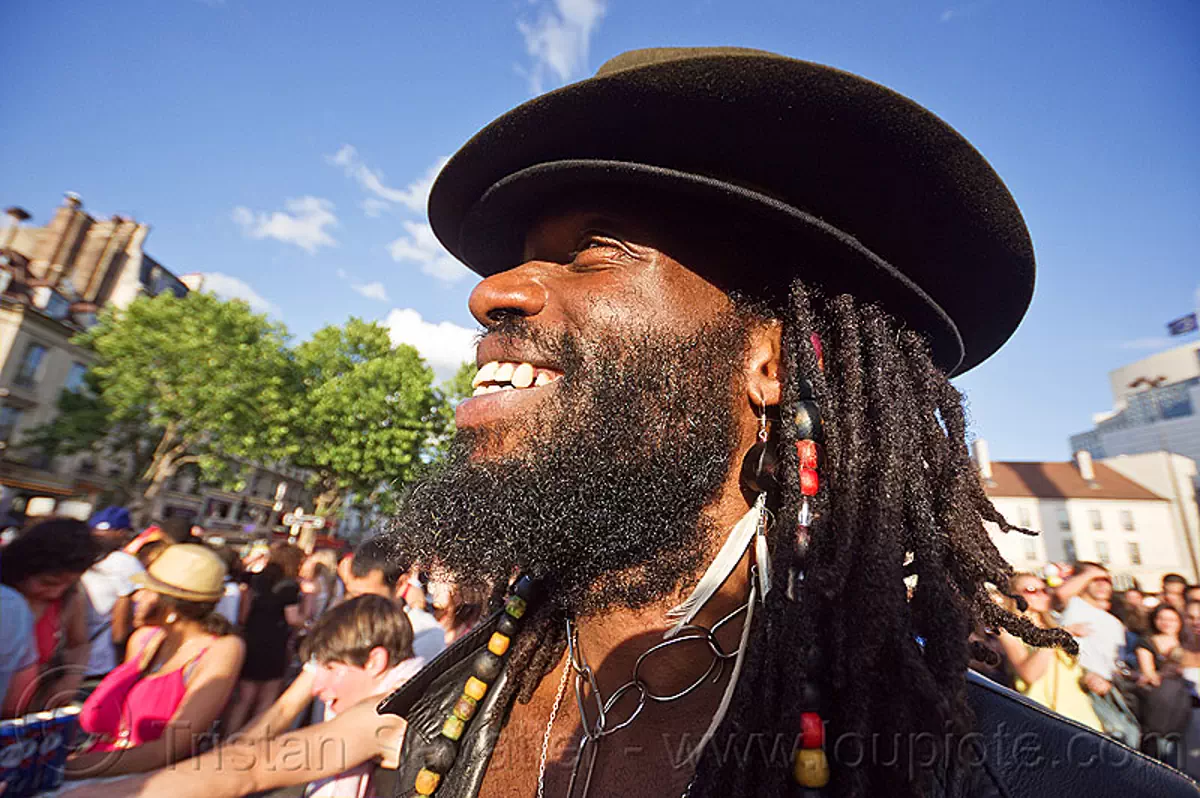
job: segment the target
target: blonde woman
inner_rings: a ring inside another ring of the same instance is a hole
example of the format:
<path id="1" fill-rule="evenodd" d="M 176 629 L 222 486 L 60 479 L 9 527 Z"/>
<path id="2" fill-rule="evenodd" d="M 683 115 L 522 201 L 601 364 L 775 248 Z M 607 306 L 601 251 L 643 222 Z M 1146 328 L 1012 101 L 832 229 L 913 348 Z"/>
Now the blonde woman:
<path id="1" fill-rule="evenodd" d="M 1013 672 L 1016 690 L 1057 713 L 1101 732 L 1101 724 L 1092 707 L 1091 701 L 1081 686 L 1083 671 L 1076 658 L 1057 648 L 1038 648 L 1029 646 L 1005 630 L 1000 631 L 1000 641 Z M 1051 598 L 1044 582 L 1034 574 L 1018 573 L 1010 579 L 1010 593 L 1025 600 L 1027 607 L 1023 614 L 1033 623 L 1043 629 L 1057 626 L 1050 614 Z M 1085 624 L 1065 627 L 1074 637 L 1082 637 L 1089 634 Z M 1010 610 L 1017 612 L 1016 602 L 1010 599 Z"/>

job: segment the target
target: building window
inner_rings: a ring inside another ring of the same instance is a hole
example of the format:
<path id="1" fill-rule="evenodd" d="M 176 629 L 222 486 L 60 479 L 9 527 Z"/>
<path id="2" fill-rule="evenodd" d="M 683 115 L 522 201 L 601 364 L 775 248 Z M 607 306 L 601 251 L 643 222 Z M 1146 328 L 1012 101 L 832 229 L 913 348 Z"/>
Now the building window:
<path id="1" fill-rule="evenodd" d="M 31 343 L 26 348 L 15 382 L 19 386 L 30 388 L 35 386 L 40 375 L 41 366 L 47 351 L 46 347 L 40 344 Z"/>
<path id="2" fill-rule="evenodd" d="M 1078 560 L 1075 544 L 1072 538 L 1068 537 L 1065 537 L 1062 542 L 1064 554 L 1064 559 L 1069 562 L 1074 562 Z"/>
<path id="3" fill-rule="evenodd" d="M 1099 509 L 1091 509 L 1089 512 L 1089 517 L 1091 528 L 1094 530 L 1102 530 L 1103 526 L 1101 513 Z"/>
<path id="4" fill-rule="evenodd" d="M 1057 518 L 1059 529 L 1062 531 L 1067 532 L 1071 531 L 1071 526 L 1068 512 L 1066 508 L 1060 508 L 1057 512 Z"/>
<path id="5" fill-rule="evenodd" d="M 64 384 L 64 390 L 73 393 L 80 393 L 84 391 L 86 387 L 85 378 L 87 371 L 87 366 L 81 363 L 73 363 Z"/>
<path id="6" fill-rule="evenodd" d="M 1032 525 L 1031 514 L 1028 507 L 1020 507 L 1018 510 L 1018 525 L 1023 528 L 1030 529 Z"/>
<path id="7" fill-rule="evenodd" d="M 1035 538 L 1028 536 L 1024 536 L 1024 552 L 1026 561 L 1032 562 L 1036 562 L 1038 558 L 1037 540 Z"/>
<path id="8" fill-rule="evenodd" d="M 23 411 L 9 406 L 0 407 L 0 443 L 8 444 L 21 417 Z"/>
<path id="9" fill-rule="evenodd" d="M 1131 510 L 1121 510 L 1119 514 L 1121 528 L 1126 531 L 1132 531 L 1135 529 L 1133 515 Z"/>
<path id="10" fill-rule="evenodd" d="M 1129 541 L 1127 545 L 1130 563 L 1133 565 L 1141 565 L 1142 562 L 1140 552 L 1140 547 L 1137 542 Z"/>
<path id="11" fill-rule="evenodd" d="M 1108 565 L 1111 561 L 1110 552 L 1106 542 L 1098 539 L 1095 543 L 1095 548 L 1099 562 Z"/>

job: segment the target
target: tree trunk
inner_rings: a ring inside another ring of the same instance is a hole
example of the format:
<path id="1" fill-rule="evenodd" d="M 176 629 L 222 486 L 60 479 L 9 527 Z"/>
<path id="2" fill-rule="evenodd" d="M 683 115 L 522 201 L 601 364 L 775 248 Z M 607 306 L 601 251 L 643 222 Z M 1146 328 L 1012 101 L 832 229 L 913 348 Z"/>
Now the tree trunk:
<path id="1" fill-rule="evenodd" d="M 337 510 L 341 503 L 342 497 L 341 492 L 335 487 L 328 487 L 316 497 L 314 515 L 325 516 L 331 514 Z"/>

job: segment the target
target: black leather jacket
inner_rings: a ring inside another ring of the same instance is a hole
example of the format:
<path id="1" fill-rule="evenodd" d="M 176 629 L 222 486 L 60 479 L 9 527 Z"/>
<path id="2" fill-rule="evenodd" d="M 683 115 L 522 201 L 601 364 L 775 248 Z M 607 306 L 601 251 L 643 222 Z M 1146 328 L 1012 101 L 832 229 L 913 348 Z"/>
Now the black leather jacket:
<path id="1" fill-rule="evenodd" d="M 941 779 L 932 798 L 1092 798 L 1099 796 L 1162 798 L 1200 798 L 1200 788 L 1185 775 L 1045 708 L 972 672 L 968 674 L 968 698 L 976 716 L 976 733 L 962 759 L 968 771 L 962 779 Z M 472 656 L 486 645 L 499 614 L 493 615 L 443 653 L 379 705 L 379 712 L 404 716 L 408 724 L 398 770 L 377 781 L 377 789 L 392 780 L 396 798 L 412 796 L 416 774 L 421 767 L 420 752 L 428 741 L 438 735 L 468 676 Z M 476 798 L 504 721 L 505 709 L 495 700 L 507 676 L 501 675 L 481 702 L 461 741 L 457 760 L 436 791 L 439 798 Z"/>

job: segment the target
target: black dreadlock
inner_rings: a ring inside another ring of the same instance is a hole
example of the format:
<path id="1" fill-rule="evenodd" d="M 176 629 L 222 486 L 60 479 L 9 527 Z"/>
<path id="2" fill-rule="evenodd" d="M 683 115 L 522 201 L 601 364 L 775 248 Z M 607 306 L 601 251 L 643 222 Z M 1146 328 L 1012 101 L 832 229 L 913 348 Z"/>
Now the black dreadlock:
<path id="1" fill-rule="evenodd" d="M 988 584 L 1007 591 L 1012 570 L 990 540 L 983 522 L 993 522 L 1002 530 L 1033 534 L 1008 523 L 988 500 L 968 454 L 963 397 L 934 364 L 922 336 L 902 328 L 879 308 L 844 295 L 825 301 L 796 281 L 783 316 L 784 383 L 778 433 L 782 470 L 771 537 L 773 574 L 802 573 L 792 601 L 783 589 L 772 590 L 755 619 L 741 677 L 725 720 L 698 763 L 691 796 L 782 798 L 795 792 L 790 762 L 805 692 L 817 687 L 827 725 L 825 746 L 833 771 L 830 792 L 840 796 L 924 794 L 937 767 L 948 763 L 958 739 L 970 729 L 972 717 L 966 702 L 965 674 L 970 656 L 967 637 L 976 624 L 1005 629 L 1031 645 L 1077 648 L 1065 630 L 1040 628 L 990 601 Z M 561 614 L 546 607 L 532 615 L 510 654 L 508 694 L 528 703 L 542 678 L 559 662 L 566 644 Z M 824 421 L 819 491 L 812 502 L 815 517 L 806 546 L 797 540 L 795 523 L 803 498 L 799 489 L 795 418 L 798 401 L 814 396 Z M 816 332 L 822 341 L 823 369 L 810 335 Z"/>

